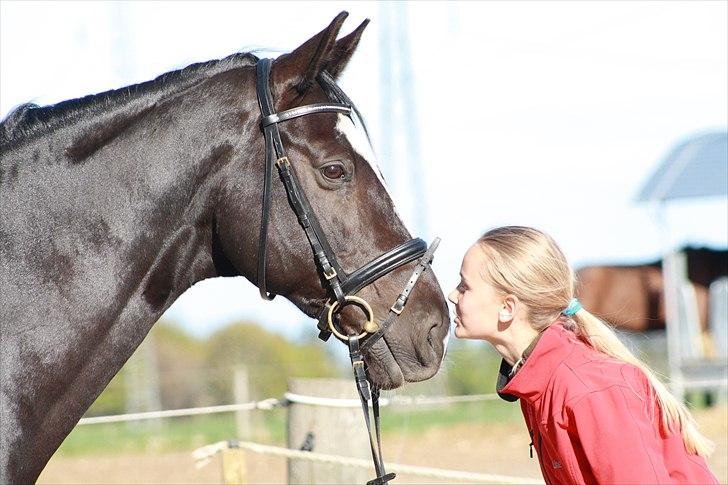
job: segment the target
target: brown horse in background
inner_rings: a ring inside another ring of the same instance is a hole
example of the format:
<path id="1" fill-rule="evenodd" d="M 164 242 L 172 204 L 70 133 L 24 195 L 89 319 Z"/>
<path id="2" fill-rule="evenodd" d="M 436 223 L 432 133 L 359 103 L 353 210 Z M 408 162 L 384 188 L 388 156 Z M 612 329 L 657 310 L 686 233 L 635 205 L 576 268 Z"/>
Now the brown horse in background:
<path id="1" fill-rule="evenodd" d="M 620 329 L 635 332 L 640 332 L 665 328 L 665 311 L 663 287 L 662 261 L 658 260 L 647 264 L 624 266 L 588 266 L 577 270 L 577 295 L 586 309 Z M 707 248 L 686 247 L 682 250 L 687 256 L 688 279 L 693 283 L 696 293 L 701 330 L 706 331 L 708 327 L 709 287 L 712 282 L 721 277 L 728 276 L 728 250 L 718 250 Z"/>

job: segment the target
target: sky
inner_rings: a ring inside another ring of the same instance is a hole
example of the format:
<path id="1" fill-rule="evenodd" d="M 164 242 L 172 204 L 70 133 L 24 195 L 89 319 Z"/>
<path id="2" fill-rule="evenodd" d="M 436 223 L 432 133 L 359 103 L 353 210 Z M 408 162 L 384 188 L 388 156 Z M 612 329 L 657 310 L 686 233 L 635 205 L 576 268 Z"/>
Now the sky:
<path id="1" fill-rule="evenodd" d="M 290 51 L 326 26 L 341 9 L 351 13 L 341 32 L 346 34 L 367 17 L 372 20 L 340 84 L 365 116 L 380 166 L 401 215 L 415 236 L 443 238 L 433 266 L 446 294 L 456 284 L 462 255 L 478 236 L 491 227 L 509 224 L 531 225 L 549 232 L 561 245 L 573 265 L 638 263 L 657 259 L 664 250 L 687 243 L 728 247 L 728 201 L 723 197 L 673 202 L 661 209 L 636 202 L 637 193 L 669 150 L 687 137 L 728 127 L 728 2 L 675 1 L 571 2 L 534 1 L 496 2 L 174 2 L 41 2 L 0 0 L 0 118 L 25 101 L 43 105 L 141 82 L 189 64 L 252 49 L 271 56 Z M 199 282 L 177 301 L 164 316 L 200 336 L 235 320 L 252 320 L 291 337 L 314 332 L 314 323 L 282 298 L 265 303 L 253 285 L 240 277 Z"/>

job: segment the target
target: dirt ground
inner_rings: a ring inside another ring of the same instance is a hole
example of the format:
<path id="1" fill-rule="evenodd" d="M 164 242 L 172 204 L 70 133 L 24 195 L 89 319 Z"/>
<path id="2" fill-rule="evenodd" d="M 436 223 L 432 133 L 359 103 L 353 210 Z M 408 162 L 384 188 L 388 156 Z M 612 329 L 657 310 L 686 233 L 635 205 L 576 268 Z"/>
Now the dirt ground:
<path id="1" fill-rule="evenodd" d="M 465 471 L 540 478 L 539 466 L 536 458 L 529 458 L 529 441 L 524 425 L 520 424 L 489 424 L 459 425 L 446 428 L 437 428 L 418 435 L 387 436 L 384 442 L 384 456 L 390 462 Z M 164 484 L 177 483 L 222 483 L 221 462 L 219 456 L 200 470 L 195 468 L 190 452 L 144 455 L 94 456 L 69 458 L 53 457 L 37 483 L 127 484 L 132 483 Z M 728 407 L 723 406 L 695 414 L 699 426 L 716 444 L 716 450 L 710 460 L 710 467 L 722 483 L 728 483 Z M 281 458 L 248 453 L 248 483 L 273 484 L 286 483 L 286 461 Z M 431 483 L 443 483 L 414 476 L 399 475 L 395 484 Z"/>

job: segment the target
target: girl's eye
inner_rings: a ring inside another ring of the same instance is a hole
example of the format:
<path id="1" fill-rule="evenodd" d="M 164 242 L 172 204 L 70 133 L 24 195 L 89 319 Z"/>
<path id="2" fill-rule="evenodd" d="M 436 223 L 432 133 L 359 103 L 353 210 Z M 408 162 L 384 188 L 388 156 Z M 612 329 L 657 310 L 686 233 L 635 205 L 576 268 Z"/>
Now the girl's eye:
<path id="1" fill-rule="evenodd" d="M 327 178 L 333 180 L 337 180 L 345 177 L 346 173 L 345 169 L 344 169 L 343 165 L 339 164 L 331 164 L 321 168 L 322 174 Z"/>

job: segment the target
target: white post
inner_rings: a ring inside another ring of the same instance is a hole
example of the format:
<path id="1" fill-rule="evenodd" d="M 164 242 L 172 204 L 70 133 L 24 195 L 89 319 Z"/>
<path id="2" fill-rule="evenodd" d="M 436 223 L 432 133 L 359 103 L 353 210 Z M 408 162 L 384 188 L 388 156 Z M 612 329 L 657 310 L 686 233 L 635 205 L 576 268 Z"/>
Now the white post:
<path id="1" fill-rule="evenodd" d="M 234 374 L 233 390 L 234 392 L 234 403 L 239 404 L 250 402 L 249 383 L 247 367 L 243 366 L 235 367 Z M 251 426 L 251 411 L 245 410 L 240 410 L 236 412 L 237 439 L 243 441 L 248 441 L 252 439 Z"/>
<path id="2" fill-rule="evenodd" d="M 682 368 L 682 353 L 681 348 L 683 337 L 680 331 L 682 327 L 680 320 L 679 293 L 682 280 L 682 269 L 684 269 L 684 254 L 672 252 L 664 255 L 662 263 L 664 297 L 666 316 L 666 334 L 670 380 L 670 387 L 674 395 L 680 400 L 684 400 L 685 389 Z"/>
<path id="3" fill-rule="evenodd" d="M 669 375 L 669 386 L 673 394 L 680 400 L 685 400 L 685 387 L 682 369 L 682 356 L 681 347 L 679 294 L 682 284 L 687 278 L 685 255 L 676 253 L 665 213 L 667 209 L 664 202 L 654 206 L 654 212 L 661 230 L 662 248 L 662 273 L 664 302 L 665 306 L 667 351 Z"/>

